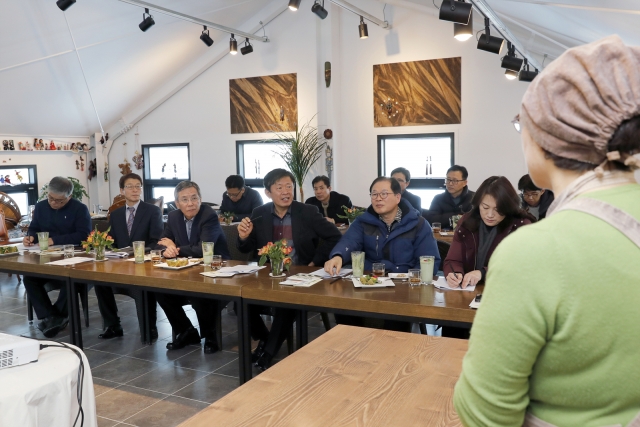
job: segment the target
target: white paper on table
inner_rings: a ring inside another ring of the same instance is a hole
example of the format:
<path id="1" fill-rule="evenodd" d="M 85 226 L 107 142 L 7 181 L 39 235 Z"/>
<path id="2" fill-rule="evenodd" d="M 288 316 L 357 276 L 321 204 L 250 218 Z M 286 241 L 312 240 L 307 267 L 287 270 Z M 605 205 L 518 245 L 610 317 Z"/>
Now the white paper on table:
<path id="1" fill-rule="evenodd" d="M 201 272 L 200 274 L 207 277 L 215 278 L 220 277 L 225 278 L 232 277 L 236 274 L 235 272 L 227 273 L 221 273 L 219 269 L 218 271 L 213 271 Z"/>
<path id="2" fill-rule="evenodd" d="M 469 307 L 474 309 L 478 309 L 481 303 L 482 302 L 477 302 L 475 298 L 470 302 Z"/>
<path id="3" fill-rule="evenodd" d="M 67 258 L 60 260 L 49 262 L 45 264 L 52 265 L 56 265 L 63 266 L 80 264 L 81 263 L 94 261 L 94 258 L 82 257 L 75 257 L 71 258 Z"/>
<path id="4" fill-rule="evenodd" d="M 105 251 L 105 256 L 111 258 L 125 258 L 129 256 L 129 253 L 127 252 Z M 145 257 L 145 261 L 150 260 L 151 260 L 150 255 L 148 255 L 148 260 L 146 255 Z"/>
<path id="5" fill-rule="evenodd" d="M 324 269 L 320 269 L 310 273 L 310 275 L 320 277 L 323 279 L 331 279 L 337 277 L 344 277 L 352 273 L 352 269 L 341 269 L 340 273 L 335 275 L 328 274 Z"/>
<path id="6" fill-rule="evenodd" d="M 266 266 L 246 265 L 238 265 L 231 267 L 223 267 L 219 270 L 219 273 L 226 273 L 226 274 L 230 273 L 241 274 L 252 273 L 264 268 Z"/>
<path id="7" fill-rule="evenodd" d="M 300 287 L 310 287 L 322 280 L 322 278 L 316 276 L 304 274 L 295 274 L 297 275 L 290 276 L 284 281 L 277 283 L 280 285 L 286 285 Z"/>
<path id="8" fill-rule="evenodd" d="M 451 288 L 447 283 L 446 279 L 442 276 L 438 276 L 438 280 L 433 282 L 432 282 L 435 287 L 439 289 L 455 291 L 468 291 L 470 292 L 475 290 L 475 285 L 473 286 L 468 286 L 464 289 L 459 287 L 457 288 Z"/>

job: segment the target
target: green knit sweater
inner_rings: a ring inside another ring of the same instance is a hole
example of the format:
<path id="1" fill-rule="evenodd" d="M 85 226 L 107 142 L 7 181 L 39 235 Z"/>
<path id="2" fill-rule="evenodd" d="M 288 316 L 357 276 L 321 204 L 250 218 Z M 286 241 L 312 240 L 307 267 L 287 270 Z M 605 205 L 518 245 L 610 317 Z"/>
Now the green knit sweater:
<path id="1" fill-rule="evenodd" d="M 563 211 L 511 234 L 497 248 L 490 261 L 485 292 L 472 328 L 468 352 L 463 360 L 463 372 L 455 388 L 454 405 L 463 423 L 468 426 L 521 426 L 527 411 L 546 422 L 559 426 L 602 426 L 619 424 L 626 426 L 640 411 L 640 249 L 621 233 L 600 219 L 575 211 Z M 640 221 L 640 185 L 630 184 L 587 194 L 583 196 L 602 200 L 620 208 Z"/>

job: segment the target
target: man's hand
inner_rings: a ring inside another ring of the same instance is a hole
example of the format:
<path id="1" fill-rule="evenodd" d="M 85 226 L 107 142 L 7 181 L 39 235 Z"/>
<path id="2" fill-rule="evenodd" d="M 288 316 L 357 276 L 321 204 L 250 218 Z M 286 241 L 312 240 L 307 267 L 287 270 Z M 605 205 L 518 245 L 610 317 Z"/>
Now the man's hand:
<path id="1" fill-rule="evenodd" d="M 244 217 L 238 226 L 238 234 L 240 239 L 242 240 L 246 240 L 249 236 L 251 233 L 253 229 L 253 224 L 251 220 L 247 217 Z"/>
<path id="2" fill-rule="evenodd" d="M 170 247 L 168 247 L 163 253 L 164 257 L 167 258 L 174 258 L 178 256 L 179 255 L 179 251 L 180 249 L 174 246 Z"/>
<path id="3" fill-rule="evenodd" d="M 335 220 L 333 218 L 327 217 L 325 219 L 330 222 L 334 224 L 335 224 Z"/>
<path id="4" fill-rule="evenodd" d="M 334 257 L 326 262 L 324 266 L 324 271 L 333 276 L 339 274 L 343 263 L 342 257 L 338 256 L 334 256 Z"/>
<path id="5" fill-rule="evenodd" d="M 165 237 L 158 241 L 158 244 L 164 246 L 168 249 L 171 248 L 177 249 L 175 244 L 172 240 Z"/>
<path id="6" fill-rule="evenodd" d="M 35 245 L 33 236 L 25 236 L 23 239 L 23 245 L 26 246 L 31 246 Z"/>

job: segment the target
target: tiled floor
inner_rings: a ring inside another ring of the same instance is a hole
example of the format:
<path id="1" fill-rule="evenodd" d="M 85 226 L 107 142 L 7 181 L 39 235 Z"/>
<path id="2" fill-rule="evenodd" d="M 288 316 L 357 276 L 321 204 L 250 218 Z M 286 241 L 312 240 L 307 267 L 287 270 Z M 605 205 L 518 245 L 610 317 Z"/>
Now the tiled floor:
<path id="1" fill-rule="evenodd" d="M 180 350 L 168 352 L 165 347 L 171 336 L 171 328 L 159 306 L 158 319 L 159 340 L 150 347 L 141 343 L 134 301 L 129 297 L 116 295 L 122 324 L 125 331 L 124 337 L 105 341 L 96 338 L 101 331 L 102 322 L 93 290 L 89 294 L 89 315 L 90 327 L 83 329 L 84 351 L 89 361 L 94 383 L 99 427 L 116 426 L 175 426 L 239 386 L 238 372 L 239 368 L 238 357 L 237 320 L 233 312 L 222 311 L 223 350 L 211 355 L 204 355 L 201 346 L 190 346 Z M 0 273 L 0 332 L 42 339 L 46 339 L 34 325 L 28 324 L 25 291 L 24 286 L 18 284 L 17 276 Z M 324 332 L 320 316 L 314 313 L 309 319 L 309 339 L 315 338 Z M 57 336 L 56 340 L 68 342 L 68 328 Z M 188 314 L 195 326 L 197 320 L 194 311 L 190 310 Z M 286 357 L 286 343 L 277 358 Z M 57 296 L 53 291 L 50 295 L 54 301 Z"/>

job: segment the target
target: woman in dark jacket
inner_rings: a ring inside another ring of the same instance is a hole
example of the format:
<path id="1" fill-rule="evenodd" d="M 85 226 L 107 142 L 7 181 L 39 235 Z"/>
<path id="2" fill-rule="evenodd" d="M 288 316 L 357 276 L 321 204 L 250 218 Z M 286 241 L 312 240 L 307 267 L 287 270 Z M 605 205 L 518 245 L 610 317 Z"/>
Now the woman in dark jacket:
<path id="1" fill-rule="evenodd" d="M 472 286 L 485 279 L 490 258 L 498 244 L 510 233 L 525 225 L 535 222 L 535 218 L 521 209 L 519 197 L 511 184 L 504 176 L 492 176 L 484 181 L 478 189 L 472 201 L 473 209 L 463 216 L 454 232 L 454 238 L 443 265 L 443 270 L 449 286 L 453 288 Z"/>

